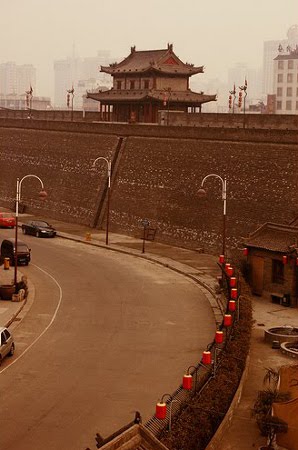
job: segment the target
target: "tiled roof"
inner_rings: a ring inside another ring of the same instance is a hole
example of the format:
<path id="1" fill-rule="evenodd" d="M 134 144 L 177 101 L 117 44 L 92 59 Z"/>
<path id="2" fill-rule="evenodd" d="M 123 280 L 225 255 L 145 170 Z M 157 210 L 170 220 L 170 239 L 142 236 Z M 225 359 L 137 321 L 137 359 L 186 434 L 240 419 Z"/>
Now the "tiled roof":
<path id="1" fill-rule="evenodd" d="M 87 92 L 87 97 L 95 100 L 104 102 L 111 101 L 109 102 L 117 101 L 115 102 L 139 101 L 147 99 L 151 99 L 157 101 L 164 102 L 165 90 L 118 90 L 112 89 L 108 91 L 95 93 Z M 188 103 L 192 105 L 196 104 L 200 104 L 212 101 L 216 101 L 216 95 L 208 95 L 196 93 L 189 90 L 187 91 L 171 91 L 170 97 L 169 101 L 176 103 Z M 168 98 L 168 94 L 166 91 L 167 96 Z"/>
<path id="2" fill-rule="evenodd" d="M 115 63 L 108 66 L 101 66 L 101 71 L 113 75 L 117 74 L 138 73 L 146 72 L 150 70 L 161 72 L 168 74 L 174 74 L 191 75 L 203 72 L 203 66 L 195 67 L 191 64 L 184 64 L 174 53 L 171 46 L 167 49 L 140 51 L 136 51 L 133 47 L 129 56 L 119 63 Z M 165 64 L 168 58 L 175 62 L 174 64 Z"/>
<path id="3" fill-rule="evenodd" d="M 287 225 L 271 223 L 265 223 L 248 237 L 243 239 L 244 246 L 259 248 L 282 253 L 288 252 L 290 249 L 295 250 L 298 246 L 298 227 Z"/>
<path id="4" fill-rule="evenodd" d="M 287 60 L 298 59 L 298 52 L 296 51 L 294 52 L 293 52 L 289 54 L 280 54 L 275 58 L 273 59 L 276 60 Z"/>

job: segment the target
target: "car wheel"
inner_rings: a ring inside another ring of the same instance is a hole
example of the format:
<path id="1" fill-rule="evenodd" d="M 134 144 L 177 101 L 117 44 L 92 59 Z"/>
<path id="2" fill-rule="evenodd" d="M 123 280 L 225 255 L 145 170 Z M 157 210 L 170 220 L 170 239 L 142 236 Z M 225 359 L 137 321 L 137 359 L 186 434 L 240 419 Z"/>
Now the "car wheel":
<path id="1" fill-rule="evenodd" d="M 38 231 L 36 231 L 36 237 L 39 238 L 40 236 L 40 232 Z"/>
<path id="2" fill-rule="evenodd" d="M 13 356 L 13 355 L 15 351 L 15 346 L 13 342 L 10 350 L 9 355 L 9 356 Z"/>
<path id="3" fill-rule="evenodd" d="M 24 228 L 22 228 L 22 231 L 25 236 L 26 233 L 26 229 Z"/>

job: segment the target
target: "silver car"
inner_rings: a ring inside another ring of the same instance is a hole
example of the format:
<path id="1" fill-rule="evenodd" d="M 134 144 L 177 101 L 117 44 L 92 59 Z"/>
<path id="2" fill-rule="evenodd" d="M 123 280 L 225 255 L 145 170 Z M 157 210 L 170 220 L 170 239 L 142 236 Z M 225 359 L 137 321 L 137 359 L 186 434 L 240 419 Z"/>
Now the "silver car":
<path id="1" fill-rule="evenodd" d="M 12 334 L 11 333 L 8 329 L 4 327 L 0 327 L 0 366 L 5 356 L 11 356 L 13 355 L 15 350 L 15 346 Z"/>

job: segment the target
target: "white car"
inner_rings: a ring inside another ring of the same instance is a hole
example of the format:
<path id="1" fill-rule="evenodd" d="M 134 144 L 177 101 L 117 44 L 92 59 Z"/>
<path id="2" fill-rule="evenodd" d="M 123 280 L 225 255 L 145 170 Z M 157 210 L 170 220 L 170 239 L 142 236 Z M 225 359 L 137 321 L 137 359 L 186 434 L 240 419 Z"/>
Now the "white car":
<path id="1" fill-rule="evenodd" d="M 11 356 L 13 355 L 15 350 L 15 346 L 12 334 L 11 333 L 8 329 L 4 327 L 0 327 L 0 366 L 5 356 Z"/>

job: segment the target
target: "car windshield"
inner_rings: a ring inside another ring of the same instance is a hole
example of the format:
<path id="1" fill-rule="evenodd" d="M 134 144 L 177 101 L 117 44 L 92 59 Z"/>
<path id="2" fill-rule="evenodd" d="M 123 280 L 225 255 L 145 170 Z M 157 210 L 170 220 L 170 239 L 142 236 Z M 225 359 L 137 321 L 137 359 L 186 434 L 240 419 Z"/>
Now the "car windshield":
<path id="1" fill-rule="evenodd" d="M 28 251 L 28 247 L 24 244 L 18 244 L 18 252 L 20 252 L 27 253 Z"/>
<path id="2" fill-rule="evenodd" d="M 43 221 L 35 221 L 37 222 L 33 222 L 33 225 L 40 227 L 49 227 L 49 224 L 47 222 Z"/>

